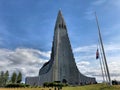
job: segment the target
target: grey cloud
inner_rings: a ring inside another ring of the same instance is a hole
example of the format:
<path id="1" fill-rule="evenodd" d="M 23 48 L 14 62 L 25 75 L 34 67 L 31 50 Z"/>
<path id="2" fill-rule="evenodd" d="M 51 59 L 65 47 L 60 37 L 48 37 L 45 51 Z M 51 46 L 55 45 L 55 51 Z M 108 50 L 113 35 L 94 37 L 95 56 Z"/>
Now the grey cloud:
<path id="1" fill-rule="evenodd" d="M 8 71 L 10 72 L 10 76 L 12 72 L 17 71 L 17 72 L 20 71 L 22 72 L 24 77 L 22 78 L 25 78 L 25 76 L 34 76 L 38 75 L 39 70 L 43 64 L 47 61 L 49 61 L 45 59 L 50 57 L 49 56 L 48 54 L 51 52 L 47 51 L 49 52 L 43 52 L 35 49 L 23 48 L 18 48 L 14 50 L 4 49 L 0 49 L 0 68 L 1 66 L 0 71 L 4 70 L 3 71 L 9 70 Z"/>
<path id="2" fill-rule="evenodd" d="M 3 70 L 5 71 L 8 70 L 10 71 L 10 75 L 13 71 L 20 71 L 23 73 L 24 79 L 27 76 L 34 76 L 38 75 L 39 70 L 45 62 L 49 60 L 50 56 L 50 51 L 46 52 L 42 52 L 42 51 L 36 49 L 26 48 L 17 48 L 14 50 L 4 49 L 0 49 L 0 71 Z M 76 49 L 76 51 L 77 55 L 75 56 L 77 63 L 78 68 L 80 71 L 82 73 L 88 76 L 93 76 L 97 78 L 97 80 L 102 80 L 101 75 L 102 77 L 101 72 L 99 64 L 99 61 L 94 59 L 95 55 L 95 51 L 96 51 L 95 45 L 90 45 L 92 46 L 86 46 Z M 119 69 L 120 64 L 119 57 L 119 53 L 114 56 L 111 55 L 112 53 L 111 54 L 107 56 L 109 69 L 110 69 L 110 73 L 112 78 L 119 79 L 120 71 L 120 67 Z M 115 49 L 117 48 L 116 45 L 112 44 L 112 49 L 111 47 L 110 49 L 111 45 L 105 45 L 106 47 L 106 53 L 113 51 L 117 50 Z M 91 54 L 85 54 L 87 51 L 87 53 L 89 52 Z M 84 56 L 83 57 L 82 53 L 84 53 L 84 55 Z M 87 56 L 85 56 L 85 55 L 89 55 Z M 114 48 L 115 46 L 116 48 Z M 47 58 L 49 59 L 46 59 Z"/>
<path id="3" fill-rule="evenodd" d="M 99 63 L 95 63 L 86 61 L 81 61 L 77 63 L 78 69 L 81 70 L 79 71 L 85 75 L 90 76 L 91 76 L 95 77 L 97 80 L 97 81 L 101 82 L 103 78 L 102 79 L 102 74 L 101 69 L 99 65 Z M 117 60 L 116 62 L 108 62 L 110 74 L 112 80 L 117 79 L 115 80 L 120 80 L 119 76 L 120 78 L 120 70 L 119 65 L 120 67 L 120 63 L 119 60 L 117 64 Z M 84 62 L 86 63 L 83 63 Z"/>

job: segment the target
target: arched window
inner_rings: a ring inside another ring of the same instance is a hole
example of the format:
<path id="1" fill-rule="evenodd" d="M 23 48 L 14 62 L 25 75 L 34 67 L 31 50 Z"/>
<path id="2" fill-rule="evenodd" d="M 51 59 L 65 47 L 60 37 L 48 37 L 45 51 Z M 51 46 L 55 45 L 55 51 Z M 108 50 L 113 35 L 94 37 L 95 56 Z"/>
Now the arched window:
<path id="1" fill-rule="evenodd" d="M 66 29 L 66 26 L 64 24 L 64 29 Z"/>
<path id="2" fill-rule="evenodd" d="M 61 24 L 59 24 L 59 28 L 61 28 Z"/>

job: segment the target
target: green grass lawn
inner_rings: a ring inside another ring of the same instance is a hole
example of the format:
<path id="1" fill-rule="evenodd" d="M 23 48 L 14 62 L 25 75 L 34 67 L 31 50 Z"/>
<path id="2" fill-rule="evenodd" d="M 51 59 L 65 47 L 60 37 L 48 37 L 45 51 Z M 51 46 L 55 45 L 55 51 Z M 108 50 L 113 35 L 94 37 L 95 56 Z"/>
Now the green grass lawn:
<path id="1" fill-rule="evenodd" d="M 63 87 L 62 90 L 120 90 L 120 85 L 106 86 L 108 85 L 101 84 L 97 84 L 95 85 L 88 85 L 82 86 L 68 87 Z M 53 88 L 0 88 L 0 90 L 51 90 L 49 89 L 54 90 L 54 88 Z"/>
<path id="2" fill-rule="evenodd" d="M 54 88 L 53 88 L 0 88 L 0 90 L 51 90 L 49 89 L 54 90 Z"/>
<path id="3" fill-rule="evenodd" d="M 120 85 L 109 86 L 102 84 L 98 84 L 94 85 L 87 85 L 83 86 L 71 87 L 64 87 L 63 90 L 120 90 Z"/>

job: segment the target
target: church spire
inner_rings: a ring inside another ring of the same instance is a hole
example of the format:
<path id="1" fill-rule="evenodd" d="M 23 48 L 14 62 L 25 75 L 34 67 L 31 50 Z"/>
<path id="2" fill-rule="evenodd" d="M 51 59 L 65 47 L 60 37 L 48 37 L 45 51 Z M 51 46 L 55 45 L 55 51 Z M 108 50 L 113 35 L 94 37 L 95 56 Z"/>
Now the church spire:
<path id="1" fill-rule="evenodd" d="M 66 24 L 62 14 L 61 10 L 59 10 L 56 22 L 54 32 L 53 45 L 52 54 L 50 55 L 53 55 L 53 81 L 62 81 L 62 80 L 67 78 L 68 75 L 69 77 L 69 71 L 70 73 L 69 69 L 69 65 L 66 63 L 70 63 L 71 60 L 73 64 L 74 63 L 73 67 L 74 65 L 76 68 L 75 63 L 75 61 L 73 56 L 72 49 L 70 43 L 69 37 L 68 36 Z M 68 67 L 65 69 L 63 68 Z"/>
<path id="2" fill-rule="evenodd" d="M 64 28 L 66 28 L 66 24 L 63 17 L 61 10 L 59 10 L 57 18 L 55 27 Z"/>
<path id="3" fill-rule="evenodd" d="M 80 73 L 76 65 L 72 50 L 70 42 L 67 31 L 66 25 L 64 19 L 62 15 L 61 10 L 59 10 L 55 26 L 54 30 L 54 34 L 52 46 L 52 50 L 50 60 L 48 62 L 44 64 L 42 68 L 41 68 L 39 72 L 39 76 L 37 77 L 33 77 L 31 78 L 27 77 L 26 80 L 26 84 L 35 85 L 41 85 L 46 82 L 50 82 L 57 81 L 70 84 L 71 85 L 88 84 L 97 82 L 95 80 L 95 78 L 91 78 L 87 77 Z"/>

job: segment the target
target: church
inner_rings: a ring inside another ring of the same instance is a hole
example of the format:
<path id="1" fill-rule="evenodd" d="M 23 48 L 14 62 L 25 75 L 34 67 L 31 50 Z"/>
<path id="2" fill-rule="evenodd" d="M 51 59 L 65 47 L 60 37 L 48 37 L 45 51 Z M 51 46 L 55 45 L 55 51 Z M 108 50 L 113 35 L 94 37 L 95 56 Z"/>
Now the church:
<path id="1" fill-rule="evenodd" d="M 92 84 L 96 83 L 96 79 L 93 77 L 88 77 L 84 75 L 81 73 L 80 72 L 77 67 L 75 61 L 71 46 L 67 31 L 66 23 L 65 22 L 62 14 L 60 10 L 59 10 L 55 26 L 54 31 L 54 35 L 52 45 L 52 49 L 51 56 L 49 61 L 45 63 L 44 64 L 40 70 L 39 71 L 39 75 L 34 77 L 26 77 L 25 82 L 25 83 L 33 86 L 35 85 L 42 86 L 44 82 L 52 82 L 57 81 L 65 83 L 68 83 L 70 85 L 81 85 Z"/>

